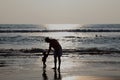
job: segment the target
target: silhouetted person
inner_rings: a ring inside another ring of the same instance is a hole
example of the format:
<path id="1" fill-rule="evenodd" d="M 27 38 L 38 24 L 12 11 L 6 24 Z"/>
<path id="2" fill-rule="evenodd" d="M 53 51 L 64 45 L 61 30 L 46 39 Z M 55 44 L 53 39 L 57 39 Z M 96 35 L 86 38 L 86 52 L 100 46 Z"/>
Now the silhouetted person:
<path id="1" fill-rule="evenodd" d="M 98 35 L 95 35 L 95 37 L 98 37 Z"/>
<path id="2" fill-rule="evenodd" d="M 51 50 L 52 47 L 54 50 L 54 54 L 53 52 L 54 56 L 54 68 L 52 69 L 56 69 L 57 67 L 57 59 L 58 57 L 59 64 L 58 69 L 60 69 L 61 63 L 62 49 L 61 45 L 59 43 L 56 39 L 51 39 L 47 37 L 46 39 L 45 37 L 45 40 L 48 44 L 49 42 L 49 47 L 48 54 L 48 56 Z"/>
<path id="3" fill-rule="evenodd" d="M 43 51 L 43 55 L 42 59 L 43 63 L 43 68 L 46 68 L 46 60 L 48 56 L 48 54 L 46 54 L 46 51 Z"/>

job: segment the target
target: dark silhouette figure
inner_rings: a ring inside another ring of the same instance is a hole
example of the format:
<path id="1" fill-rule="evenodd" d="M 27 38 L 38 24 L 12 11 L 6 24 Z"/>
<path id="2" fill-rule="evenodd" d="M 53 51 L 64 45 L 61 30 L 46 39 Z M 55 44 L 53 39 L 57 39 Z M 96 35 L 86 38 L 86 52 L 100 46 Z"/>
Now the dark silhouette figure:
<path id="1" fill-rule="evenodd" d="M 57 70 L 55 68 L 54 73 L 54 80 L 62 80 L 61 73 L 59 69 L 57 73 Z"/>
<path id="2" fill-rule="evenodd" d="M 95 35 L 95 37 L 98 37 L 98 35 Z"/>
<path id="3" fill-rule="evenodd" d="M 43 73 L 42 74 L 43 80 L 48 80 L 48 77 L 46 73 L 46 68 L 43 68 Z"/>
<path id="4" fill-rule="evenodd" d="M 42 59 L 43 63 L 43 68 L 46 68 L 46 60 L 48 56 L 48 54 L 46 54 L 46 51 L 43 51 L 43 55 Z"/>
<path id="5" fill-rule="evenodd" d="M 57 60 L 58 58 L 58 62 L 59 64 L 58 69 L 60 69 L 61 63 L 62 49 L 61 45 L 59 43 L 56 39 L 51 39 L 47 37 L 46 39 L 45 37 L 45 40 L 48 44 L 49 42 L 49 47 L 48 54 L 48 56 L 51 50 L 52 47 L 54 50 L 54 68 L 52 69 L 56 69 L 57 67 Z"/>

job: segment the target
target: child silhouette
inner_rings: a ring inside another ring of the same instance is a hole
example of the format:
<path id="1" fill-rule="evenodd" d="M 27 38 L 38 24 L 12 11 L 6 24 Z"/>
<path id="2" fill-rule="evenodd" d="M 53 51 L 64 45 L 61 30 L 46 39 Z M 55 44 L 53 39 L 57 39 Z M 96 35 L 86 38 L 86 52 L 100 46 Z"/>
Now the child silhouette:
<path id="1" fill-rule="evenodd" d="M 43 68 L 46 68 L 46 60 L 48 56 L 48 54 L 46 54 L 46 51 L 43 51 L 43 55 L 42 60 L 43 64 Z"/>

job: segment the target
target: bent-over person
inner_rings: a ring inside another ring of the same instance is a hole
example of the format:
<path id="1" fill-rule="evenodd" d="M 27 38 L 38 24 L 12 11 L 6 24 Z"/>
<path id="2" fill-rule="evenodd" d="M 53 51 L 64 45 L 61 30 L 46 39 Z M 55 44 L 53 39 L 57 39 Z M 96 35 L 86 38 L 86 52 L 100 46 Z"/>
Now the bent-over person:
<path id="1" fill-rule="evenodd" d="M 54 54 L 53 52 L 54 58 L 54 68 L 52 69 L 56 69 L 57 67 L 57 58 L 58 60 L 58 65 L 59 63 L 58 68 L 60 70 L 61 63 L 62 49 L 61 45 L 59 43 L 56 39 L 51 39 L 48 37 L 46 37 L 45 40 L 48 44 L 49 42 L 49 47 L 48 54 L 48 56 L 51 50 L 52 47 L 54 50 Z"/>

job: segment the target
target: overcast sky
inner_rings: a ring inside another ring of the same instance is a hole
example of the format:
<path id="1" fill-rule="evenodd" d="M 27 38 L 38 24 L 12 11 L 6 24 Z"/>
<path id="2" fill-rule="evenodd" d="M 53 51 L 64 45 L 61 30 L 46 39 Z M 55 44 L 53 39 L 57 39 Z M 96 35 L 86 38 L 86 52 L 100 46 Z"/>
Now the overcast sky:
<path id="1" fill-rule="evenodd" d="M 51 24 L 58 23 L 72 23 L 70 24 L 77 23 L 81 24 L 92 23 L 112 23 L 120 23 L 120 0 L 0 0 L 0 24 L 20 24 L 46 24 L 53 23 Z"/>

